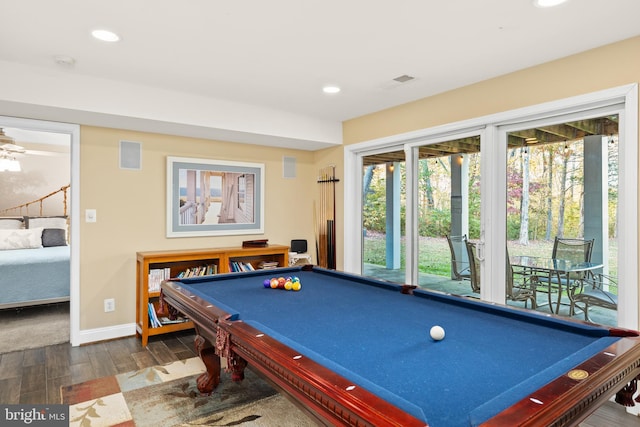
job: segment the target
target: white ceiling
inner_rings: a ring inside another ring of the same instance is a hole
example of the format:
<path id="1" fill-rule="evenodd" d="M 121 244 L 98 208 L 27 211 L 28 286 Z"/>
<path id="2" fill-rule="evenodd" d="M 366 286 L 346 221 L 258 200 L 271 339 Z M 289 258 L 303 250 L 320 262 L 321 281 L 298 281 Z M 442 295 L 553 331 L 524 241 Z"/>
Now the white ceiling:
<path id="1" fill-rule="evenodd" d="M 306 139 L 292 127 L 302 116 L 321 126 L 338 124 L 345 120 L 597 47 L 640 34 L 640 0 L 574 0 L 554 9 L 535 8 L 529 0 L 446 0 L 439 2 L 424 0 L 187 0 L 56 0 L 1 0 L 3 18 L 0 27 L 0 62 L 37 71 L 40 80 L 53 75 L 72 89 L 74 83 L 89 78 L 107 82 L 127 83 L 128 92 L 149 93 L 149 89 L 176 96 L 174 102 L 146 107 L 152 120 L 177 124 L 176 133 L 206 136 L 206 129 L 246 133 L 247 142 L 260 142 L 260 136 Z M 104 116 L 118 114 L 118 106 L 100 106 L 96 95 L 90 102 L 38 102 L 38 97 L 9 99 L 0 93 L 0 99 L 66 109 L 100 112 Z M 188 102 L 180 102 L 177 94 L 205 103 L 246 107 L 223 109 L 218 122 L 189 116 Z M 97 41 L 89 35 L 94 28 L 106 28 L 118 33 L 122 40 L 114 45 Z M 264 112 L 274 113 L 270 128 L 254 129 L 247 124 Z M 67 55 L 76 61 L 72 67 L 61 66 L 53 60 L 55 55 Z M 334 96 L 321 93 L 323 84 L 338 84 L 343 90 Z M 407 74 L 416 78 L 405 84 L 394 83 L 393 78 Z M 339 143 L 334 136 L 307 138 L 319 142 Z M 74 98 L 79 98 L 83 91 L 77 88 Z M 135 128 L 123 121 L 119 126 Z"/>

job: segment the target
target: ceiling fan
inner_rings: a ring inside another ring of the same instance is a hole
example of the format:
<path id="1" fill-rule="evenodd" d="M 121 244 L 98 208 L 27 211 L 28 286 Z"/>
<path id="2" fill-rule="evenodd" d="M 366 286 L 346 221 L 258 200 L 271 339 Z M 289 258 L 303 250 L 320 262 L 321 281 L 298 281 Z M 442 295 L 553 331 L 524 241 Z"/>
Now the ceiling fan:
<path id="1" fill-rule="evenodd" d="M 4 152 L 11 153 L 16 154 L 14 153 L 22 154 L 26 153 L 26 149 L 23 147 L 15 144 L 15 142 L 13 138 L 5 134 L 4 129 L 0 128 L 0 150 Z"/>
<path id="2" fill-rule="evenodd" d="M 3 158 L 11 157 L 14 158 L 18 157 L 19 158 L 25 155 L 52 156 L 56 155 L 56 153 L 52 151 L 47 151 L 27 149 L 24 147 L 16 144 L 14 138 L 10 136 L 5 133 L 5 129 L 0 128 L 0 157 Z"/>
<path id="3" fill-rule="evenodd" d="M 20 155 L 26 152 L 25 148 L 15 144 L 13 139 L 4 133 L 4 129 L 0 128 L 0 172 L 6 171 L 13 172 L 21 172 L 21 167 L 20 163 L 15 157 L 16 155 Z"/>

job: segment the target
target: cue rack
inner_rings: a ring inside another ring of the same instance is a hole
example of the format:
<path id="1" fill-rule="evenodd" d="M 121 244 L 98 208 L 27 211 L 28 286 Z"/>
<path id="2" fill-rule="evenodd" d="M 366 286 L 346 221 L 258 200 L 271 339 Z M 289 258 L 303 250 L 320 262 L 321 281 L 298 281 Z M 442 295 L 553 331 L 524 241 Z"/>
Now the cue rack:
<path id="1" fill-rule="evenodd" d="M 336 269 L 336 233 L 335 218 L 336 214 L 335 203 L 335 184 L 340 181 L 335 176 L 335 166 L 328 166 L 320 169 L 317 182 L 320 186 L 319 207 L 317 210 L 316 229 L 316 257 L 319 266 L 330 269 Z M 314 207 L 314 214 L 316 210 Z"/>

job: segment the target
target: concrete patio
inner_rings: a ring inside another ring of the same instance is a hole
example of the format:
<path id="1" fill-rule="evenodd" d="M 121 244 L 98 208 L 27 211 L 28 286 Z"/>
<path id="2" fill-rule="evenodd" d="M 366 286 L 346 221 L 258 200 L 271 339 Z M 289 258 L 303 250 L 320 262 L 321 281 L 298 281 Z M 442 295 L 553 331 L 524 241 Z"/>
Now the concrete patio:
<path id="1" fill-rule="evenodd" d="M 429 274 L 419 273 L 419 285 L 421 288 L 470 297 L 479 298 L 479 294 L 472 292 L 470 282 L 466 280 L 457 281 L 447 277 Z M 396 283 L 405 283 L 405 274 L 404 270 L 398 269 L 388 269 L 383 266 L 371 264 L 364 264 L 363 275 Z M 589 307 L 589 315 L 592 321 L 605 325 L 614 326 L 617 324 L 616 317 L 617 312 L 610 310 L 597 307 Z M 538 311 L 542 312 L 549 313 L 547 293 L 538 293 L 537 296 Z M 563 296 L 562 304 L 560 310 L 560 315 L 568 317 L 569 311 L 568 298 Z M 579 320 L 584 320 L 583 311 L 577 310 L 577 312 L 572 318 Z M 516 307 L 524 307 L 523 302 L 515 302 L 509 301 L 508 305 Z"/>

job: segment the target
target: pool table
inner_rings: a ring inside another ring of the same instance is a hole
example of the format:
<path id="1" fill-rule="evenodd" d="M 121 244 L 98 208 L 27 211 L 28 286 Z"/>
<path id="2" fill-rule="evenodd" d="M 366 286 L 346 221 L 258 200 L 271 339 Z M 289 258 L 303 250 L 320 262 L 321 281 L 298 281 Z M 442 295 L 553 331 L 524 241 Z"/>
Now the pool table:
<path id="1" fill-rule="evenodd" d="M 192 319 L 196 326 L 196 348 L 207 369 L 197 381 L 201 393 L 211 393 L 220 382 L 220 355 L 235 382 L 241 380 L 246 365 L 264 377 L 320 424 L 366 426 L 458 426 L 575 425 L 640 374 L 640 342 L 637 332 L 560 318 L 555 316 L 412 287 L 311 266 L 303 266 L 162 282 L 162 293 L 165 301 Z M 266 278 L 298 276 L 302 289 L 290 291 L 263 286 Z M 432 325 L 443 326 L 445 338 L 435 342 L 429 334 Z"/>

